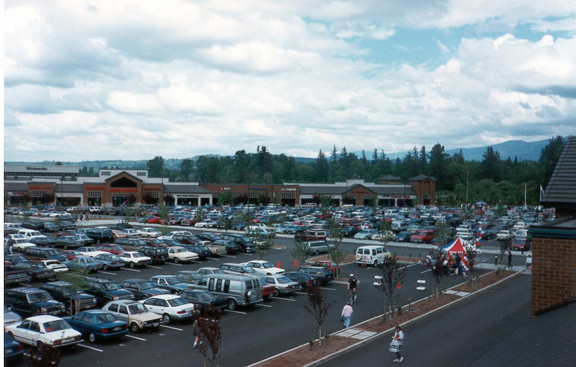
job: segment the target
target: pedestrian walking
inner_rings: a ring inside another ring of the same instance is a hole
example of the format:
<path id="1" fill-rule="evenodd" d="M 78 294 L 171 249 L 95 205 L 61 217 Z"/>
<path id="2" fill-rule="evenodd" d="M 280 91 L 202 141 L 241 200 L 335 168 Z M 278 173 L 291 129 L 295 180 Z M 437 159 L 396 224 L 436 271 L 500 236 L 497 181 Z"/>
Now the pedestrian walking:
<path id="1" fill-rule="evenodd" d="M 192 325 L 193 334 L 195 338 L 194 341 L 193 348 L 197 348 L 202 342 L 200 340 L 199 324 L 197 318 Z"/>
<path id="2" fill-rule="evenodd" d="M 353 311 L 350 300 L 348 301 L 344 307 L 341 314 L 341 320 L 344 324 L 345 328 L 347 328 L 350 326 L 351 318 Z"/>
<path id="3" fill-rule="evenodd" d="M 510 251 L 508 251 L 508 261 L 507 268 L 513 268 L 512 263 L 512 252 Z"/>
<path id="4" fill-rule="evenodd" d="M 400 355 L 400 350 L 403 344 L 404 338 L 404 334 L 400 326 L 398 324 L 395 328 L 395 331 L 392 337 L 392 341 L 390 345 L 389 350 L 391 352 L 396 353 L 396 359 L 392 361 L 394 362 L 402 362 L 404 358 Z"/>
<path id="5" fill-rule="evenodd" d="M 532 257 L 530 253 L 526 259 L 526 270 L 527 272 L 531 272 L 532 261 Z"/>

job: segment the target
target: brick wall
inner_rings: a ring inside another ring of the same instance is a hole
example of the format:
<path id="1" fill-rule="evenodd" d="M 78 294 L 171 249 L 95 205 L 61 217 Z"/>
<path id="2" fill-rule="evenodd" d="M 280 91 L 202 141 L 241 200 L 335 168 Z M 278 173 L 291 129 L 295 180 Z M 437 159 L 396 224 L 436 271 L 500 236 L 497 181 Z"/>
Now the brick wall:
<path id="1" fill-rule="evenodd" d="M 532 273 L 532 288 L 531 315 L 534 316 L 566 303 L 576 300 L 576 239 L 548 238 L 541 238 L 533 237 L 532 248 L 533 266 Z"/>

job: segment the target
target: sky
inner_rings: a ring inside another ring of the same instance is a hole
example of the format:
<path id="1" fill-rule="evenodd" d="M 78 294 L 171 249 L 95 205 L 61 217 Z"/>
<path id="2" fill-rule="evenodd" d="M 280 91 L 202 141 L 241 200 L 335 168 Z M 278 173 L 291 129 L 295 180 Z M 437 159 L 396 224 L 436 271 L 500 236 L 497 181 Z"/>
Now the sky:
<path id="1" fill-rule="evenodd" d="M 335 145 L 336 150 L 400 152 L 440 143 L 447 149 L 487 146 L 510 140 L 537 141 L 576 133 L 576 1 L 558 0 L 415 0 L 293 1 L 123 0 L 4 0 L 4 161 L 70 161 L 122 159 L 187 158 L 206 154 L 233 155 L 238 149 L 254 154 L 258 146 L 266 146 L 271 153 L 316 158 L 322 149 L 328 156 Z"/>

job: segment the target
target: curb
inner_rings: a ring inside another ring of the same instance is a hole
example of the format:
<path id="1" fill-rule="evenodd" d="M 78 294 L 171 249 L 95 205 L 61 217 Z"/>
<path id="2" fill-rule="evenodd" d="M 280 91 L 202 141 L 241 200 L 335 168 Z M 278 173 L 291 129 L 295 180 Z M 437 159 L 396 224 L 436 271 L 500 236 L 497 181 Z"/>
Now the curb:
<path id="1" fill-rule="evenodd" d="M 381 338 L 393 331 L 395 328 L 391 328 L 347 347 L 303 366 L 304 367 L 314 367 L 319 366 L 348 352 L 352 351 Z M 462 297 L 436 309 L 400 324 L 402 326 L 410 324 L 442 310 L 459 302 L 500 284 L 505 281 L 513 278 L 523 273 L 523 271 L 516 271 L 516 273 L 499 281 L 466 296 Z M 308 344 L 303 344 L 254 363 L 245 367 L 253 367 L 271 360 L 306 346 Z M 382 314 L 355 325 L 350 326 L 351 329 L 373 320 L 382 317 Z M 428 296 L 411 303 L 411 306 L 423 301 L 430 296 Z M 447 289 L 447 291 L 460 286 L 463 284 L 459 284 Z M 331 336 L 343 330 L 338 331 L 330 334 Z M 408 308 L 407 304 L 401 308 Z M 487 275 L 493 273 L 492 271 L 484 275 Z"/>

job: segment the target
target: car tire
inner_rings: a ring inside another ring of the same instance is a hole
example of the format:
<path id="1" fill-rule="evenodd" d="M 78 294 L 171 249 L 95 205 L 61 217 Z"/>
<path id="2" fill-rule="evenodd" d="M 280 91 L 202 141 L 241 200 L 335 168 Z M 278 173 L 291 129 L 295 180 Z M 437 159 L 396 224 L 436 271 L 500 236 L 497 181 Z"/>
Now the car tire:
<path id="1" fill-rule="evenodd" d="M 275 289 L 274 293 L 273 291 L 273 296 L 276 297 L 280 296 L 278 295 L 280 294 L 278 289 Z"/>
<path id="2" fill-rule="evenodd" d="M 103 270 L 106 271 L 108 270 L 108 265 L 106 264 L 103 265 Z"/>
<path id="3" fill-rule="evenodd" d="M 169 315 L 167 314 L 163 314 L 162 317 L 162 321 L 166 324 L 170 323 L 171 319 Z"/>
<path id="4" fill-rule="evenodd" d="M 378 260 L 374 260 L 373 266 L 376 267 L 379 265 Z"/>
<path id="5" fill-rule="evenodd" d="M 44 343 L 41 341 L 37 341 L 36 346 L 36 347 L 40 352 L 44 347 Z"/>
<path id="6" fill-rule="evenodd" d="M 131 325 L 130 323 L 130 331 L 133 333 L 137 333 L 141 330 L 140 329 L 136 323 L 132 323 Z"/>
<path id="7" fill-rule="evenodd" d="M 135 265 L 133 262 L 130 262 L 129 265 L 130 268 L 133 269 L 134 269 Z"/>
<path id="8" fill-rule="evenodd" d="M 97 339 L 96 335 L 94 333 L 90 333 L 88 338 L 91 343 L 96 343 Z"/>
<path id="9" fill-rule="evenodd" d="M 175 264 L 178 264 L 180 262 L 179 258 L 175 257 L 174 256 L 174 260 L 173 260 Z"/>
<path id="10" fill-rule="evenodd" d="M 99 239 L 97 239 L 96 242 L 97 245 L 100 245 L 101 244 L 101 240 Z"/>
<path id="11" fill-rule="evenodd" d="M 233 311 L 237 308 L 237 304 L 235 300 L 233 299 L 229 299 L 227 302 L 227 306 L 228 310 Z"/>
<path id="12" fill-rule="evenodd" d="M 317 250 L 313 252 L 313 255 L 316 255 L 314 256 L 319 255 L 319 250 L 318 252 Z"/>

